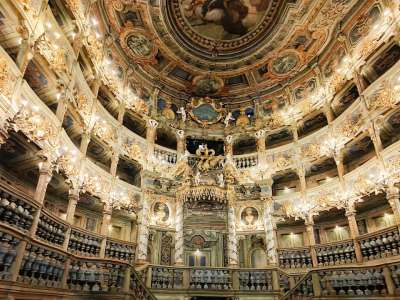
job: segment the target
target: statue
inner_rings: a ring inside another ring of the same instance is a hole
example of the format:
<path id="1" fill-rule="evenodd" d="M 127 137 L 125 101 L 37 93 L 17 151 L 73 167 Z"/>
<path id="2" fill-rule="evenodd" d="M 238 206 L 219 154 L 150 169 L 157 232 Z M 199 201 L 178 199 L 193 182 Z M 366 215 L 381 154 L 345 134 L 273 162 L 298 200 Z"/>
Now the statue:
<path id="1" fill-rule="evenodd" d="M 194 178 L 194 183 L 197 185 L 201 184 L 200 183 L 200 173 L 198 170 Z"/>
<path id="2" fill-rule="evenodd" d="M 188 158 L 190 154 L 187 149 L 185 152 L 179 160 L 176 165 L 175 170 L 173 175 L 174 177 L 178 177 L 182 176 L 187 177 L 192 175 L 192 169 L 189 165 L 188 162 Z"/>
<path id="3" fill-rule="evenodd" d="M 224 187 L 224 182 L 225 184 L 224 180 L 224 176 L 222 172 L 221 174 L 218 174 L 217 177 L 217 181 L 218 185 L 222 188 Z"/>
<path id="4" fill-rule="evenodd" d="M 236 120 L 232 117 L 232 113 L 230 112 L 228 112 L 228 113 L 224 120 L 225 127 L 226 129 L 229 125 L 229 122 L 232 121 Z"/>
<path id="5" fill-rule="evenodd" d="M 222 156 L 215 156 L 215 150 L 211 149 L 209 150 L 206 144 L 203 144 L 199 146 L 200 147 L 196 150 L 196 154 L 200 159 L 197 164 L 197 167 L 200 172 L 207 172 L 214 168 L 220 163 L 222 162 L 223 158 Z"/>
<path id="6" fill-rule="evenodd" d="M 179 114 L 181 114 L 182 121 L 185 122 L 187 118 L 186 112 L 184 108 L 185 107 L 180 107 L 178 111 L 176 112 Z"/>

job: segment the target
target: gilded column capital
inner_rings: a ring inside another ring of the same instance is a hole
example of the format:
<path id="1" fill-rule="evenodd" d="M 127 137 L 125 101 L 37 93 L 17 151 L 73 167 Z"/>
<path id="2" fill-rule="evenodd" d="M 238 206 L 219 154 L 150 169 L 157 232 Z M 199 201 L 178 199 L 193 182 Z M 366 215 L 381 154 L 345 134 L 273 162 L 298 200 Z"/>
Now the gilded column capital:
<path id="1" fill-rule="evenodd" d="M 178 139 L 183 140 L 185 137 L 185 132 L 184 130 L 180 130 L 180 129 L 176 131 L 176 135 Z"/>
<path id="2" fill-rule="evenodd" d="M 148 128 L 155 129 L 156 129 L 159 124 L 156 120 L 150 118 L 147 120 L 147 124 Z"/>

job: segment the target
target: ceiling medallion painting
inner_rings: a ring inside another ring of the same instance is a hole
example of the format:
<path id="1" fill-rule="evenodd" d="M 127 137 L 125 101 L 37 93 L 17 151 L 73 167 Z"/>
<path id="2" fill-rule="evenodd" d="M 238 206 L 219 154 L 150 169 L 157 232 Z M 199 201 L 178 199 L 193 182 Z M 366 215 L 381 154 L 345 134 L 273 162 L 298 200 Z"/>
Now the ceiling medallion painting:
<path id="1" fill-rule="evenodd" d="M 217 103 L 212 99 L 208 97 L 203 98 L 192 98 L 191 102 L 187 106 L 190 115 L 193 119 L 204 127 L 209 125 L 218 123 L 223 117 L 224 110 L 220 103 Z"/>
<path id="2" fill-rule="evenodd" d="M 193 88 L 193 93 L 196 95 L 203 96 L 210 95 L 214 95 L 218 93 L 223 89 L 224 85 L 224 81 L 220 78 L 214 75 L 208 74 L 204 75 L 202 75 L 196 76 L 193 80 L 192 84 Z"/>
<path id="3" fill-rule="evenodd" d="M 280 76 L 285 75 L 291 72 L 298 67 L 298 66 L 301 61 L 299 54 L 294 50 L 287 50 L 282 53 L 275 59 L 270 61 L 270 68 L 275 75 Z"/>
<path id="4" fill-rule="evenodd" d="M 137 62 L 142 63 L 151 63 L 155 62 L 155 57 L 158 50 L 152 39 L 145 30 L 138 28 L 134 28 L 133 24 L 128 21 L 121 30 L 120 35 L 121 45 L 125 52 L 133 59 Z"/>
<path id="5" fill-rule="evenodd" d="M 242 37 L 258 26 L 263 19 L 271 3 L 271 0 L 215 0 L 211 1 L 207 0 L 194 1 L 192 0 L 180 0 L 180 4 L 181 12 L 189 26 L 197 33 L 207 38 L 218 40 L 230 40 Z"/>
<path id="6" fill-rule="evenodd" d="M 162 4 L 166 9 L 168 17 L 174 24 L 173 29 L 177 36 L 181 37 L 182 42 L 187 43 L 187 37 L 203 49 L 223 51 L 227 51 L 239 48 L 250 44 L 256 39 L 260 40 L 273 28 L 272 24 L 276 21 L 277 17 L 281 11 L 280 9 L 285 1 L 279 0 L 163 0 Z"/>

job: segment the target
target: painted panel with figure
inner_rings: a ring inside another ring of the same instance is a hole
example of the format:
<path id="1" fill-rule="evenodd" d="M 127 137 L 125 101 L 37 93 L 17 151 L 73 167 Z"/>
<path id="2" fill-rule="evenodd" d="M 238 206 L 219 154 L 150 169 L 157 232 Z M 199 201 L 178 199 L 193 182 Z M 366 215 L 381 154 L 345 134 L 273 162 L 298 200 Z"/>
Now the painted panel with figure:
<path id="1" fill-rule="evenodd" d="M 188 23 L 194 31 L 203 36 L 217 40 L 231 40 L 243 36 L 258 26 L 264 18 L 270 5 L 271 0 L 182 0 L 180 3 L 182 13 Z"/>

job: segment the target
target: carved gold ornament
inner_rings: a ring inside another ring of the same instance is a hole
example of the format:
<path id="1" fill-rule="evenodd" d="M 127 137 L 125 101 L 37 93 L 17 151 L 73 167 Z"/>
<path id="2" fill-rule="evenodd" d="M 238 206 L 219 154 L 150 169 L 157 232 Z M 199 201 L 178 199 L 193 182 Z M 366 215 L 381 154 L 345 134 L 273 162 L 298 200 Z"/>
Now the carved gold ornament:
<path id="1" fill-rule="evenodd" d="M 240 108 L 240 114 L 237 119 L 236 121 L 236 125 L 242 127 L 247 127 L 245 126 L 249 125 L 250 121 L 247 115 L 246 114 L 246 109 L 244 108 Z"/>
<path id="2" fill-rule="evenodd" d="M 6 97 L 12 97 L 13 85 L 15 81 L 15 76 L 10 72 L 10 68 L 8 63 L 6 59 L 2 57 L 0 57 L 0 93 L 4 95 Z"/>
<path id="3" fill-rule="evenodd" d="M 207 145 L 202 145 L 196 150 L 196 154 L 199 159 L 197 163 L 197 167 L 200 172 L 207 172 L 214 168 L 223 160 L 223 156 L 215 156 L 215 150 L 211 149 L 208 149 Z"/>
<path id="4" fill-rule="evenodd" d="M 219 122 L 222 118 L 225 111 L 221 104 L 212 99 L 208 97 L 202 97 L 198 98 L 194 97 L 187 106 L 187 110 L 192 118 L 194 120 L 198 123 L 205 127 L 209 125 L 215 124 Z"/>
<path id="5" fill-rule="evenodd" d="M 132 23 L 128 21 L 121 29 L 119 38 L 120 38 L 122 48 L 128 56 L 132 58 L 136 63 L 151 64 L 155 63 L 156 61 L 155 57 L 158 51 L 153 38 L 149 35 L 148 31 L 135 27 Z"/>
<path id="6" fill-rule="evenodd" d="M 384 82 L 379 90 L 374 93 L 374 95 L 368 98 L 368 108 L 371 110 L 382 109 L 387 109 L 394 108 L 398 104 L 398 100 L 395 97 L 394 91 L 393 90 L 390 86 L 388 82 Z"/>
<path id="7" fill-rule="evenodd" d="M 310 159 L 317 159 L 321 157 L 321 148 L 319 144 L 313 143 L 311 144 L 309 144 L 302 147 L 302 155 Z"/>
<path id="8" fill-rule="evenodd" d="M 48 62 L 56 71 L 63 72 L 67 72 L 67 51 L 65 48 L 57 46 L 54 42 L 49 40 L 44 32 L 38 39 L 35 45 L 39 52 Z"/>
<path id="9" fill-rule="evenodd" d="M 127 155 L 127 156 L 139 161 L 142 159 L 142 152 L 140 146 L 132 142 L 131 143 L 127 143 L 123 145 L 124 150 Z"/>
<path id="10" fill-rule="evenodd" d="M 27 108 L 22 108 L 14 117 L 11 122 L 12 126 L 13 126 L 15 131 L 22 131 L 31 140 L 35 142 L 47 142 L 51 145 L 55 144 L 58 133 L 57 129 L 49 119 L 38 112 L 33 111 Z"/>
<path id="11" fill-rule="evenodd" d="M 107 123 L 107 122 L 103 120 L 98 120 L 95 124 L 93 128 L 93 133 L 108 145 L 113 145 L 113 144 L 116 139 L 115 133 L 111 125 Z"/>

